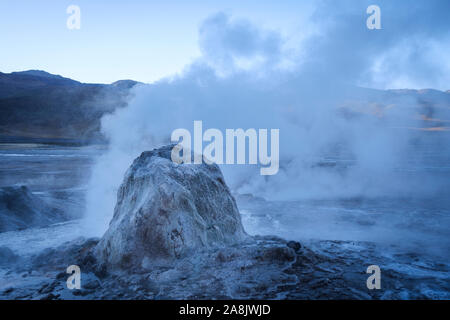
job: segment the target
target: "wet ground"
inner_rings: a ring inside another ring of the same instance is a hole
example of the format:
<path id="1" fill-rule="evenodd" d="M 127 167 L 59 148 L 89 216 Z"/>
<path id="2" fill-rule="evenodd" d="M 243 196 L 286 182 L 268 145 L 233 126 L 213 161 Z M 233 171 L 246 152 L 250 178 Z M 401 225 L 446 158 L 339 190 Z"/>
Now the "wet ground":
<path id="1" fill-rule="evenodd" d="M 92 270 L 85 272 L 85 289 L 71 292 L 65 285 L 67 264 L 78 264 L 79 252 L 90 243 L 77 238 L 83 234 L 82 216 L 84 211 L 84 199 L 91 166 L 105 148 L 100 146 L 78 147 L 66 147 L 35 144 L 2 144 L 0 148 L 0 186 L 25 185 L 35 194 L 63 210 L 71 212 L 74 220 L 46 227 L 0 233 L 0 247 L 9 248 L 15 256 L 0 263 L 0 299 L 17 298 L 27 299 L 54 298 L 215 298 L 326 299 L 347 298 L 366 299 L 370 298 L 397 299 L 448 299 L 450 290 L 450 201 L 445 192 L 435 196 L 420 198 L 403 198 L 385 197 L 366 199 L 310 199 L 299 201 L 267 201 L 248 195 L 236 195 L 245 230 L 252 235 L 273 235 L 302 243 L 302 248 L 293 254 L 281 254 L 277 248 L 286 248 L 286 241 L 279 239 L 260 239 L 258 245 L 253 244 L 240 248 L 227 248 L 204 253 L 188 279 L 179 276 L 195 261 L 187 260 L 179 265 L 156 268 L 152 275 L 126 274 L 111 274 L 99 276 Z M 382 290 L 367 290 L 367 267 L 373 264 L 379 265 L 382 272 Z M 445 177 L 450 171 L 445 164 L 421 167 Z M 279 252 L 273 256 L 266 252 Z"/>

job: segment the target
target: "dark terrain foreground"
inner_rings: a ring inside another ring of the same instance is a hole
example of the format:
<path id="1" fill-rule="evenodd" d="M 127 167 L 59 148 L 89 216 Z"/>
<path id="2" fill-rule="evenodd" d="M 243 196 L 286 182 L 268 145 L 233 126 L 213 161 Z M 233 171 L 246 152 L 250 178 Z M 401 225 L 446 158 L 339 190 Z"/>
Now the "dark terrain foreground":
<path id="1" fill-rule="evenodd" d="M 448 261 L 428 257 L 386 246 L 362 241 L 305 241 L 301 243 L 270 236 L 248 236 L 243 229 L 235 201 L 228 188 L 218 167 L 214 165 L 177 165 L 170 160 L 170 146 L 141 154 L 127 171 L 119 191 L 114 215 L 108 230 L 101 239 L 80 238 L 40 252 L 20 256 L 7 247 L 0 247 L 0 299 L 450 299 L 450 282 Z M 381 267 L 381 290 L 367 290 L 367 267 L 375 264 Z M 78 265 L 81 270 L 81 289 L 69 290 L 65 284 L 69 276 L 65 271 L 69 265 Z"/>
<path id="2" fill-rule="evenodd" d="M 49 249 L 27 261 L 7 259 L 13 261 L 1 275 L 3 284 L 0 293 L 0 299 L 449 299 L 449 266 L 406 254 L 401 254 L 390 257 L 384 256 L 382 250 L 371 243 L 338 241 L 320 241 L 299 246 L 299 242 L 288 242 L 277 237 L 256 237 L 243 244 L 204 250 L 186 258 L 155 266 L 150 271 L 134 270 L 107 271 L 98 267 L 90 249 L 96 245 L 98 240 L 79 239 L 55 249 Z M 78 263 L 82 271 L 81 290 L 68 290 L 65 280 L 70 276 L 65 271 L 68 265 Z M 368 276 L 365 271 L 369 264 L 378 264 L 381 269 L 381 290 L 367 290 L 366 283 Z M 4 257 L 5 252 L 0 249 L 0 255 Z"/>

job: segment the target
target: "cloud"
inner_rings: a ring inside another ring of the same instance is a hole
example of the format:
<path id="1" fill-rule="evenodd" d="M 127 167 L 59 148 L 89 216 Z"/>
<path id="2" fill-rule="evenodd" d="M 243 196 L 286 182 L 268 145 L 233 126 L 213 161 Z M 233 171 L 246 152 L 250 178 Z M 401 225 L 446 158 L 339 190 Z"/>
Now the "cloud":
<path id="1" fill-rule="evenodd" d="M 230 15 L 220 12 L 204 20 L 199 30 L 199 44 L 202 54 L 202 59 L 221 74 L 228 74 L 237 69 L 254 70 L 262 65 L 266 68 L 278 66 L 285 57 L 282 54 L 282 50 L 283 40 L 279 33 L 273 31 L 261 30 L 247 21 L 234 19 Z"/>
<path id="2" fill-rule="evenodd" d="M 443 85 L 450 81 L 449 55 L 441 56 L 450 39 L 450 2 L 443 0 L 419 1 L 390 1 L 380 0 L 375 3 L 381 8 L 381 30 L 370 30 L 366 28 L 365 21 L 368 16 L 364 11 L 373 1 L 358 1 L 346 0 L 337 2 L 328 0 L 320 2 L 311 20 L 319 27 L 319 35 L 312 36 L 302 45 L 307 48 L 306 58 L 303 62 L 304 71 L 315 76 L 354 83 L 385 88 L 404 86 L 421 86 L 444 89 Z"/>

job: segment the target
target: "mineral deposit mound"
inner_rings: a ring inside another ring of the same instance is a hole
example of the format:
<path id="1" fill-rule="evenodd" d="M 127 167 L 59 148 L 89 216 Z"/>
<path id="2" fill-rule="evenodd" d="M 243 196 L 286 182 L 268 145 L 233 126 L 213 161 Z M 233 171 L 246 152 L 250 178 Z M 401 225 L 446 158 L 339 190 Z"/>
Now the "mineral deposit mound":
<path id="1" fill-rule="evenodd" d="M 196 251 L 213 247 L 238 243 L 247 238 L 235 200 L 231 194 L 217 165 L 201 164 L 178 164 L 171 161 L 172 146 L 166 146 L 159 149 L 142 153 L 132 164 L 126 173 L 117 195 L 117 202 L 109 228 L 97 246 L 96 251 L 98 259 L 102 262 L 114 267 L 125 268 L 131 265 L 140 266 L 160 259 L 178 259 Z"/>

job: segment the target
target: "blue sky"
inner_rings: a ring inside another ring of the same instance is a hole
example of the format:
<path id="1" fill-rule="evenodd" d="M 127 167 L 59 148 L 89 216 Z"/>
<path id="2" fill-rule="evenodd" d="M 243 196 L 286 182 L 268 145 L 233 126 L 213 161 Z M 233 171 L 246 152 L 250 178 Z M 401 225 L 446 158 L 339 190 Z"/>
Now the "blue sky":
<path id="1" fill-rule="evenodd" d="M 301 4 L 297 1 L 288 1 L 280 2 L 259 0 L 243 1 L 158 1 L 130 0 L 126 1 L 88 0 L 55 1 L 47 0 L 30 1 L 22 0 L 0 0 L 0 32 L 2 47 L 0 51 L 0 72 L 7 72 L 31 69 L 40 69 L 82 81 L 106 83 L 129 78 L 145 82 L 151 82 L 163 77 L 180 71 L 194 59 L 200 55 L 198 44 L 198 27 L 204 19 L 219 11 L 224 11 L 238 17 L 244 17 L 263 27 L 276 29 L 286 33 L 294 33 L 295 28 L 299 27 L 301 20 L 310 13 L 308 2 Z M 81 30 L 69 30 L 66 26 L 67 15 L 66 10 L 70 4 L 78 5 L 81 10 Z"/>
<path id="2" fill-rule="evenodd" d="M 237 61 L 242 65 L 254 64 L 261 71 L 263 66 L 255 62 L 269 60 L 280 64 L 289 60 L 302 67 L 296 71 L 313 74 L 322 73 L 330 74 L 330 78 L 376 88 L 433 88 L 448 90 L 450 81 L 450 0 L 339 0 L 304 0 L 243 0 L 191 1 L 173 0 L 163 1 L 141 0 L 116 1 L 112 0 L 0 0 L 0 72 L 8 72 L 32 69 L 39 69 L 85 82 L 108 83 L 122 79 L 132 79 L 149 83 L 180 72 L 187 66 L 201 57 L 226 71 Z M 382 30 L 371 31 L 366 28 L 366 9 L 371 3 L 381 6 Z M 81 30 L 69 30 L 66 26 L 68 6 L 74 4 L 81 8 Z"/>

